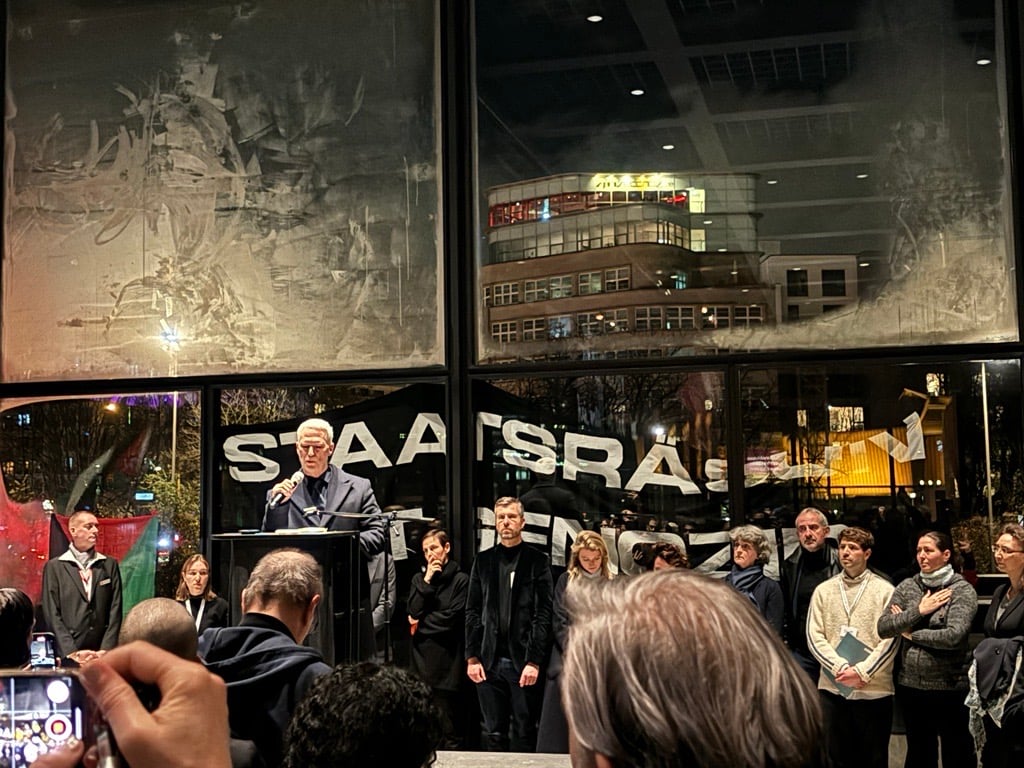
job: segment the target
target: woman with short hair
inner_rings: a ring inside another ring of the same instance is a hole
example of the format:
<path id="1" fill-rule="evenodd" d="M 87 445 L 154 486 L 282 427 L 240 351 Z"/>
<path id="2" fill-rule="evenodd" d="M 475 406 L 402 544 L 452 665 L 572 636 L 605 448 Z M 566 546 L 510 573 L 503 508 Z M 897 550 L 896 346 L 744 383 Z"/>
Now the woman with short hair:
<path id="1" fill-rule="evenodd" d="M 764 576 L 764 566 L 770 561 L 771 547 L 767 538 L 761 529 L 752 525 L 744 525 L 730 530 L 733 565 L 725 580 L 735 589 L 749 598 L 762 616 L 773 628 L 781 638 L 785 613 L 783 593 L 778 582 Z"/>

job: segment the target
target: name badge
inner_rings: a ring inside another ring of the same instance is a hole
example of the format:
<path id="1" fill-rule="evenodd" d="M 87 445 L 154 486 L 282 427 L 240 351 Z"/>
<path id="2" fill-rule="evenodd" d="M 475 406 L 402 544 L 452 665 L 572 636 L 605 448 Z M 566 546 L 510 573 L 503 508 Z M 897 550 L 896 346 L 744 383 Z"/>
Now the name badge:
<path id="1" fill-rule="evenodd" d="M 847 625 L 842 625 L 840 628 L 840 637 L 845 637 L 846 635 L 850 635 L 856 638 L 858 634 L 858 629 L 855 627 Z"/>
<path id="2" fill-rule="evenodd" d="M 111 580 L 112 579 L 109 578 L 102 580 L 99 582 L 99 586 L 102 586 L 107 585 L 111 583 Z"/>

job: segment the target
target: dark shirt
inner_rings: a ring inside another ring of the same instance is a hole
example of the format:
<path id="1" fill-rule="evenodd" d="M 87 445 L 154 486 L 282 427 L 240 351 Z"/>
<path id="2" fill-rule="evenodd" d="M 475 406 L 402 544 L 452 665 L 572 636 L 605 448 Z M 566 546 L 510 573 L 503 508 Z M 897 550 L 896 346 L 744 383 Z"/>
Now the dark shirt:
<path id="1" fill-rule="evenodd" d="M 499 554 L 498 561 L 499 630 L 498 637 L 498 657 L 509 657 L 508 642 L 508 636 L 511 618 L 511 600 L 512 582 L 522 546 L 522 543 L 512 547 L 500 545 L 496 548 Z"/>

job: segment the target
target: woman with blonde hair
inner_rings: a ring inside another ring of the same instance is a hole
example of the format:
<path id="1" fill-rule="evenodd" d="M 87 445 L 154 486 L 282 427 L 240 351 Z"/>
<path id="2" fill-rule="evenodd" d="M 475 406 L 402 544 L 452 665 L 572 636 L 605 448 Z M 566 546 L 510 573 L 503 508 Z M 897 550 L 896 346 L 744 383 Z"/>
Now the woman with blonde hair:
<path id="1" fill-rule="evenodd" d="M 600 534 L 592 531 L 582 531 L 577 536 L 571 548 L 568 568 L 560 577 L 555 587 L 553 601 L 553 630 L 554 642 L 549 661 L 538 735 L 537 752 L 568 754 L 568 728 L 561 702 L 561 688 L 559 680 L 562 666 L 562 659 L 569 628 L 569 620 L 565 601 L 566 589 L 577 589 L 606 583 L 613 578 L 608 548 Z"/>
<path id="2" fill-rule="evenodd" d="M 210 586 L 210 565 L 202 554 L 197 553 L 188 557 L 182 566 L 180 581 L 174 598 L 183 605 L 193 619 L 198 635 L 208 628 L 228 626 L 229 607 L 227 602 L 213 591 Z"/>

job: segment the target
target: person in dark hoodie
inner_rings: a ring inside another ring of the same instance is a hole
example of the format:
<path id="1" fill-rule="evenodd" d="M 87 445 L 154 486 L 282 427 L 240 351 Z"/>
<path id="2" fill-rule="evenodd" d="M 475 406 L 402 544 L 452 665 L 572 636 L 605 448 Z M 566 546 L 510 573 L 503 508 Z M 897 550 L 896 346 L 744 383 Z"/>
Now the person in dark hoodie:
<path id="1" fill-rule="evenodd" d="M 268 766 L 281 765 L 284 733 L 296 707 L 319 677 L 331 671 L 317 650 L 301 645 L 311 630 L 322 593 L 321 568 L 309 553 L 287 548 L 271 551 L 257 562 L 241 595 L 243 617 L 239 626 L 207 629 L 199 638 L 199 653 L 208 670 L 220 676 L 227 683 L 230 732 L 233 738 L 253 741 Z"/>

